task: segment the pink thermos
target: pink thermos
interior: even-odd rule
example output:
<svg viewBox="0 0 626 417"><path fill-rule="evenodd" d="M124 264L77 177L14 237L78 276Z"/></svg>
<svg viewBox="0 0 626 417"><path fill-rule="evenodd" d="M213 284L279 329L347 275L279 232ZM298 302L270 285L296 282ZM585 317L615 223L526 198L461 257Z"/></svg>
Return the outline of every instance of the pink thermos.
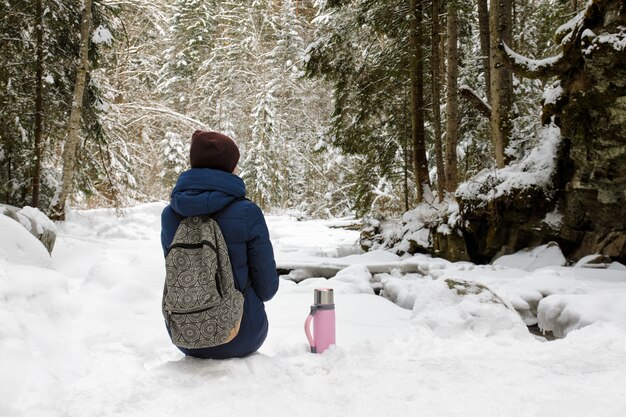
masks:
<svg viewBox="0 0 626 417"><path fill-rule="evenodd" d="M333 289L329 288L314 289L314 303L311 307L310 313L305 322L304 328L306 336L309 342L312 353L323 353L330 345L335 344L335 310ZM312 335L310 327L311 321L313 321L313 333Z"/></svg>

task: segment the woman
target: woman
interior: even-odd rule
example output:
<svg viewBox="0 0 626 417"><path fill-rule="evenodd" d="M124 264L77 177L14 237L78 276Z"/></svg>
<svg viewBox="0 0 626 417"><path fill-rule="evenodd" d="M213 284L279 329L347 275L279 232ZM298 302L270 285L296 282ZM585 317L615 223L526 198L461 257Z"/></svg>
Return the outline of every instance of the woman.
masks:
<svg viewBox="0 0 626 417"><path fill-rule="evenodd" d="M265 340L268 332L268 322L263 303L271 299L278 290L278 277L272 247L264 217L259 207L251 201L245 199L246 191L244 182L235 173L240 154L235 142L221 133L197 130L192 137L190 156L191 169L181 174L171 194L171 203L163 210L161 242L165 253L172 241L181 217L186 217L217 214L216 218L227 244L237 289L244 293L244 313L238 334L231 342L215 347L198 349L178 348L187 355L202 358L220 359L246 356L258 350Z"/></svg>

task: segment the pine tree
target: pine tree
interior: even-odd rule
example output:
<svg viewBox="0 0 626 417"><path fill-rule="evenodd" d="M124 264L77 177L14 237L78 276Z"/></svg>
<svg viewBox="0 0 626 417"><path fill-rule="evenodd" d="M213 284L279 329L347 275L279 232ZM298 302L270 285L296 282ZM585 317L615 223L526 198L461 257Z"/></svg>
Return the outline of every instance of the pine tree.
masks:
<svg viewBox="0 0 626 417"><path fill-rule="evenodd" d="M171 188L174 184L174 180L177 179L178 175L187 169L188 162L189 148L190 143L182 138L181 135L175 132L166 132L164 139L160 143L160 155L163 159L164 163L160 172L159 175L165 182L166 188Z"/></svg>
<svg viewBox="0 0 626 417"><path fill-rule="evenodd" d="M6 0L1 6L0 35L9 41L7 47L1 49L2 61L8 63L0 71L0 98L2 117L0 123L0 198L7 203L18 205L37 205L47 212L58 190L60 180L58 166L59 149L65 139L66 125L71 106L79 44L81 1L65 2L54 0L45 0L40 11L37 2L28 2L21 0ZM85 109L81 122L85 126L90 140L101 140L101 126L97 115L100 92L97 86L88 79L85 97ZM100 2L95 2L94 7L94 22L101 23L107 18L101 11ZM89 56L92 66L96 67L100 57L99 48L92 44ZM81 165L79 182L91 173Z"/></svg>
<svg viewBox="0 0 626 417"><path fill-rule="evenodd" d="M266 91L260 92L257 96L258 103L254 110L254 121L250 143L246 150L246 158L243 163L242 178L246 181L249 192L255 201L263 208L269 208L275 205L276 199L281 192L279 183L282 179L277 167L278 162L275 150L276 144L275 119L274 107L273 86L269 84Z"/></svg>
<svg viewBox="0 0 626 417"><path fill-rule="evenodd" d="M424 170L424 163L415 165L415 147L412 141L408 147L406 138L411 136L411 117L413 113L410 101L411 74L409 70L411 62L417 63L409 47L410 24L406 17L409 10L407 2L395 1L372 2L367 0L358 2L320 3L318 14L317 40L311 44L306 69L308 76L321 78L334 84L334 108L330 134L333 144L349 155L358 157L357 174L351 175L350 182L354 184L355 207L358 213L370 212L373 201L381 202L378 191L381 178L399 186L404 182L406 164L411 165L409 182L414 185L410 199L416 194L414 168L420 166ZM402 199L397 198L388 206L398 209L403 206ZM428 181L427 169L422 175L423 180ZM425 146L420 154L425 156Z"/></svg>

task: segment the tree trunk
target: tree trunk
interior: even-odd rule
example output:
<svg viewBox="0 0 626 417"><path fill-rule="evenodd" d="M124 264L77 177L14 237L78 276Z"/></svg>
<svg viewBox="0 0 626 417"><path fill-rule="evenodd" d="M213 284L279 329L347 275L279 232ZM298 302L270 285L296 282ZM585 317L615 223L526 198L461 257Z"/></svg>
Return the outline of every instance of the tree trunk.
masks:
<svg viewBox="0 0 626 417"><path fill-rule="evenodd" d="M440 69L439 38L440 26L439 22L440 4L440 0L432 0L432 20L431 43L432 56L431 60L432 92L432 103L433 113L434 135L435 151L437 174L437 186L439 201L443 201L445 189L445 181L446 175L444 167L442 144L440 97Z"/></svg>
<svg viewBox="0 0 626 417"><path fill-rule="evenodd" d="M497 168L503 168L506 164L505 150L508 145L509 138L511 131L511 112L513 91L512 82L512 73L504 64L503 52L499 48L500 41L504 41L507 45L511 44L512 33L511 24L511 0L490 0L490 47L491 89L491 102L492 110L490 124Z"/></svg>
<svg viewBox="0 0 626 417"><path fill-rule="evenodd" d="M424 116L424 77L422 47L422 19L423 11L421 1L415 0L410 0L411 9L414 15L411 21L411 44L412 50L411 69L411 102L412 124L412 133L415 169L415 174L417 185L417 201L421 203L425 191L430 185L426 155Z"/></svg>
<svg viewBox="0 0 626 417"><path fill-rule="evenodd" d="M32 183L32 197L31 206L35 207L39 207L41 167L41 153L43 125L43 9L42 0L36 0L36 79L34 131L34 165Z"/></svg>
<svg viewBox="0 0 626 417"><path fill-rule="evenodd" d="M485 94L487 98L487 102L491 104L490 58L489 60L490 52L490 43L489 20L488 0L478 0L479 33L480 39L480 47L482 58L483 70L485 85Z"/></svg>
<svg viewBox="0 0 626 417"><path fill-rule="evenodd" d="M403 181L404 203L404 210L407 211L409 210L409 189L408 182L410 165L411 163L409 155L409 143L408 139L410 134L409 124L407 112L405 110L403 113L404 136L403 139ZM404 98L404 108L407 109L407 96L405 93Z"/></svg>
<svg viewBox="0 0 626 417"><path fill-rule="evenodd" d="M55 218L61 220L65 220L65 206L68 199L72 195L78 144L82 109L83 97L87 74L89 70L88 51L90 33L91 11L92 0L84 0L84 7L82 12L81 27L81 36L79 54L79 66L77 70L73 99L68 125L68 132L63 151L63 163L62 186L59 198L55 206L54 213Z"/></svg>
<svg viewBox="0 0 626 417"><path fill-rule="evenodd" d="M449 1L448 6L447 31L448 35L447 52L448 65L447 66L447 94L446 117L446 185L448 191L454 192L458 185L457 149L459 125L459 106L458 83L459 70L458 55L458 19L456 7Z"/></svg>

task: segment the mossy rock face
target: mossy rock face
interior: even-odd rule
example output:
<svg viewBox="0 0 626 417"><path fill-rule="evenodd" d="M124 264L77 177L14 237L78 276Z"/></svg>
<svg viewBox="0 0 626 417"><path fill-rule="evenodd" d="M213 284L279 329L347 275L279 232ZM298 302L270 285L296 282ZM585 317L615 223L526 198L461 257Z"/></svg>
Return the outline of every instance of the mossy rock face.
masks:
<svg viewBox="0 0 626 417"><path fill-rule="evenodd" d="M569 167L560 174L566 180L559 204L563 209L564 218L562 232L563 237L578 243L570 255L576 259L591 253L600 253L622 262L626 260L626 51L622 43L626 38L626 11L609 13L611 2L607 1L604 19L595 19L597 26L588 28L597 36L582 44L582 64L573 71L563 75L560 80L565 92L564 103L558 115L564 140L569 142L569 151L561 165Z"/></svg>
<svg viewBox="0 0 626 417"><path fill-rule="evenodd" d="M465 261L470 261L465 240L462 233L459 233L458 229L454 229L447 233L438 232L437 229L432 229L431 234L433 244L430 252L435 256L442 257L452 262Z"/></svg>
<svg viewBox="0 0 626 417"><path fill-rule="evenodd" d="M383 243L384 239L382 235L382 230L380 222L375 222L368 225L361 229L359 240L360 247L366 252L370 250L373 246L377 244L379 245Z"/></svg>
<svg viewBox="0 0 626 417"><path fill-rule="evenodd" d="M421 245L416 241L412 239L408 239L409 246L407 252L407 253L411 255L420 254L429 254L431 249L428 245L428 247Z"/></svg>
<svg viewBox="0 0 626 417"><path fill-rule="evenodd" d="M557 240L557 232L543 222L546 213L554 209L554 198L544 190L537 187L521 190L512 189L509 194L487 202L459 201L463 228L463 233L469 259L477 263L490 263L497 255L508 254L527 247L537 246L552 240Z"/></svg>
<svg viewBox="0 0 626 417"><path fill-rule="evenodd" d="M561 130L562 142L557 155L557 169L553 178L551 190L513 190L507 195L488 201L460 201L461 217L470 258L476 262L485 263L490 261L496 253L508 253L554 241L560 245L566 257L575 260L592 253L600 253L622 263L626 262L626 10L623 0L594 0L588 4L582 19L573 26L571 33L561 33L560 38L569 37L563 44L563 62L568 65L557 74L561 97L546 104L542 118L544 124L554 122ZM556 230L542 222L546 215L557 209L562 219ZM547 74L538 70L535 74L540 79L540 73Z"/></svg>

